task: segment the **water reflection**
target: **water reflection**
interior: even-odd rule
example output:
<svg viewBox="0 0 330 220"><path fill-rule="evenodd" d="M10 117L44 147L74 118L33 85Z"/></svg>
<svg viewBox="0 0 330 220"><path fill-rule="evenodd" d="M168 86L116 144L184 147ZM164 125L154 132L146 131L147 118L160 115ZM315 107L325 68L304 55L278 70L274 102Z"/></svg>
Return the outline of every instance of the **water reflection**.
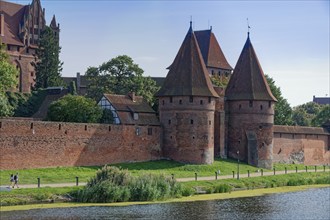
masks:
<svg viewBox="0 0 330 220"><path fill-rule="evenodd" d="M1 220L6 219L164 219L168 220L175 219L191 220L198 219L288 219L330 219L330 188L324 188L320 189L313 189L305 191L279 194L275 194L259 197L242 198L236 199L176 203L143 205L137 205L125 207L85 207L73 208L45 209L25 211L5 212L1 212Z"/></svg>

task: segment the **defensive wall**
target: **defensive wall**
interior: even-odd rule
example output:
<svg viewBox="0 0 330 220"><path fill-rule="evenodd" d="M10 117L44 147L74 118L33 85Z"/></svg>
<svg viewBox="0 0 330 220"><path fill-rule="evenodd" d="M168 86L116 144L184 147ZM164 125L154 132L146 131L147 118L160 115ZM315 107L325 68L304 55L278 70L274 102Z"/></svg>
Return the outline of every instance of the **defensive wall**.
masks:
<svg viewBox="0 0 330 220"><path fill-rule="evenodd" d="M313 165L330 164L330 133L326 129L317 127L284 126L274 126L273 153L273 162L286 163L301 163L307 165Z"/></svg>
<svg viewBox="0 0 330 220"><path fill-rule="evenodd" d="M18 169L44 167L71 166L86 166L110 164L124 162L143 161L156 160L160 159L162 154L160 146L160 126L117 125L91 124L73 123L51 122L0 119L0 170L13 169Z"/></svg>
<svg viewBox="0 0 330 220"><path fill-rule="evenodd" d="M33 121L26 120L0 119L0 170L46 167L69 166L83 166L100 165L127 162L157 160L163 158L163 153L160 145L162 133L160 126L116 125L51 122ZM320 128L304 127L282 126L274 126L273 153L273 162L288 163L302 163L309 165L330 164L330 134L326 129Z"/></svg>

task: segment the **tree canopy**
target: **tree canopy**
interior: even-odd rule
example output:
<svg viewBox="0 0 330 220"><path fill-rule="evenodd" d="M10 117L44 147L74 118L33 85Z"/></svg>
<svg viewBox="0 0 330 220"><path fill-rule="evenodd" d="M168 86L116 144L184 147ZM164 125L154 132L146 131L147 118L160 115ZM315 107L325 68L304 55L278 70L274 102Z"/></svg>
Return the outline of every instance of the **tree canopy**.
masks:
<svg viewBox="0 0 330 220"><path fill-rule="evenodd" d="M90 123L98 123L102 116L103 111L96 103L94 100L81 96L74 96L69 94L54 102L49 107L47 115L47 119L51 121L71 122Z"/></svg>
<svg viewBox="0 0 330 220"><path fill-rule="evenodd" d="M59 43L55 38L54 34L51 28L46 26L45 30L41 34L38 46L39 47L36 53L38 58L38 60L35 66L36 74L36 82L35 87L36 89L41 88L45 88L53 86L59 86L63 85L61 77L62 65L64 64L60 61L59 56L61 48L60 48Z"/></svg>
<svg viewBox="0 0 330 220"><path fill-rule="evenodd" d="M13 108L11 107L5 94L6 91L11 89L15 87L17 85L17 81L18 71L15 67L15 66L10 63L9 58L4 48L5 45L3 45L0 39L0 117L3 116L9 116L13 114Z"/></svg>
<svg viewBox="0 0 330 220"><path fill-rule="evenodd" d="M292 125L292 109L289 104L287 100L282 95L280 88L275 85L275 81L270 77L267 75L265 75L267 81L273 95L274 95L278 102L275 105L274 125Z"/></svg>
<svg viewBox="0 0 330 220"><path fill-rule="evenodd" d="M293 122L295 125L304 126L312 126L312 121L319 113L322 110L323 106L313 102L309 102L295 107L293 109L293 114L292 116Z"/></svg>
<svg viewBox="0 0 330 220"><path fill-rule="evenodd" d="M136 64L134 63L133 59L126 55L122 55L114 58L104 63L98 67L89 67L86 72L89 83L87 90L87 96L92 98L98 101L104 93L120 94L124 95L130 92L134 92L138 95L143 96L151 105L155 103L154 94L157 92L159 88L156 84L156 82L149 77L144 77L143 74L144 71Z"/></svg>

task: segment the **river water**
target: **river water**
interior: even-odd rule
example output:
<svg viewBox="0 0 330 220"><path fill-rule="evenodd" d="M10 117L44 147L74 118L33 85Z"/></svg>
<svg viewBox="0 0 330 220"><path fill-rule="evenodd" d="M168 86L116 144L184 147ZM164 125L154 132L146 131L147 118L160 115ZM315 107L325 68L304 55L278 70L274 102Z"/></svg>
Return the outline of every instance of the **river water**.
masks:
<svg viewBox="0 0 330 220"><path fill-rule="evenodd" d="M304 191L276 194L272 194L258 197L205 201L174 203L143 205L137 205L121 207L88 207L66 208L40 209L25 211L1 212L1 220L8 219L164 219L168 220L177 219L183 220L208 219L265 219L269 220L274 219L289 220L294 219L301 220L305 219L320 220L330 220L330 187L328 188L311 189Z"/></svg>

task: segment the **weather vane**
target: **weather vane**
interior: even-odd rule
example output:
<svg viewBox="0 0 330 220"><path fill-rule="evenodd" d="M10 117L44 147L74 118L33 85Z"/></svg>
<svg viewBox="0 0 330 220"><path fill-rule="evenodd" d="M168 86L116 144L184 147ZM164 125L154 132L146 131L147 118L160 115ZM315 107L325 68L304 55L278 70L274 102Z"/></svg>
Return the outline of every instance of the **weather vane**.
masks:
<svg viewBox="0 0 330 220"><path fill-rule="evenodd" d="M251 27L250 28L248 17L247 19L247 23L248 31L248 35L249 35Z"/></svg>

